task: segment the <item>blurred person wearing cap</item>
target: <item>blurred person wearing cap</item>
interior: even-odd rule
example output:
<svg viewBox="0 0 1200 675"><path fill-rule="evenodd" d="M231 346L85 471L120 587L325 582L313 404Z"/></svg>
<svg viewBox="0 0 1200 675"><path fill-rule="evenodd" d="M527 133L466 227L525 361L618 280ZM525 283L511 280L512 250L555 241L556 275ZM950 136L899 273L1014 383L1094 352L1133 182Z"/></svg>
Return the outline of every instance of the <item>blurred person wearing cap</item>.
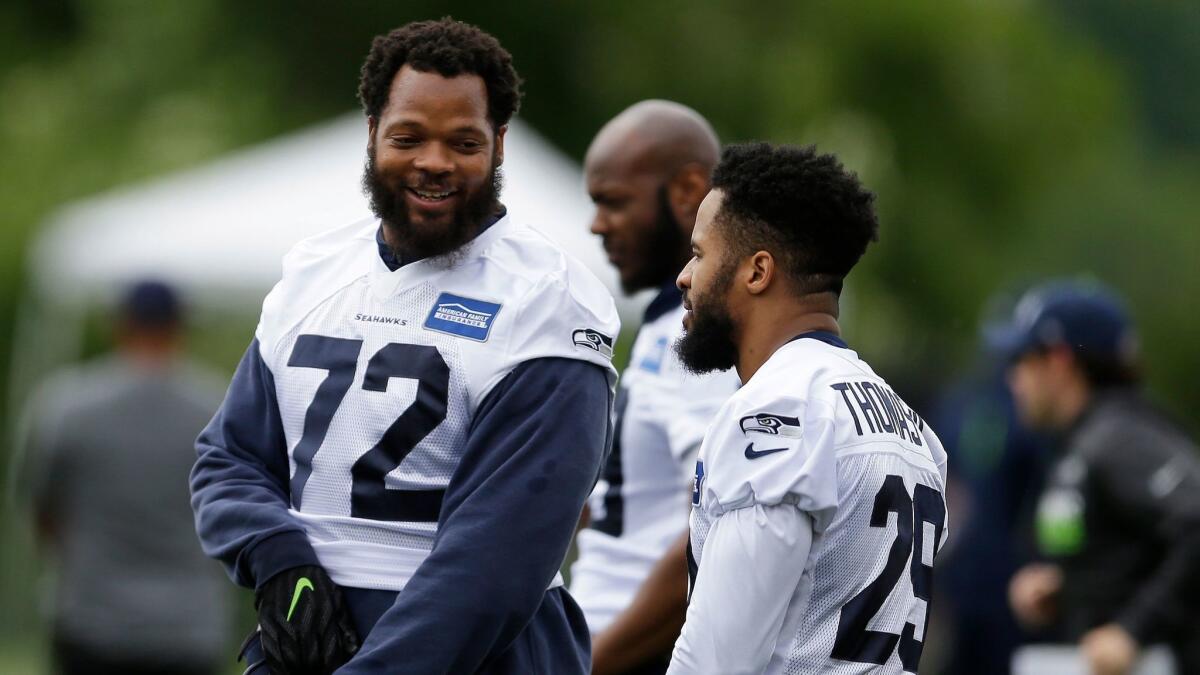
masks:
<svg viewBox="0 0 1200 675"><path fill-rule="evenodd" d="M52 377L40 390L27 411L21 486L31 506L39 549L52 561L53 581L50 600L55 668L62 674L215 673L230 633L231 610L219 567L205 557L195 539L186 480L194 460L193 439L220 403L220 380L183 359L183 311L177 293L159 281L134 283L120 301L114 333L115 354Z"/></svg>
<svg viewBox="0 0 1200 675"><path fill-rule="evenodd" d="M1017 305L1011 323L991 330L990 341L1010 358L1008 379L1021 421L1030 427L1056 434L1056 454L1037 508L1035 533L1043 560L1018 570L1010 585L1010 601L1018 618L1030 628L1056 626L1072 641L1077 641L1094 674L1130 673L1142 646L1164 642L1172 647L1182 673L1200 673L1200 592L1200 464L1195 443L1149 403L1139 390L1140 359L1136 334L1123 303L1109 290L1095 283L1056 280L1030 290Z"/></svg>

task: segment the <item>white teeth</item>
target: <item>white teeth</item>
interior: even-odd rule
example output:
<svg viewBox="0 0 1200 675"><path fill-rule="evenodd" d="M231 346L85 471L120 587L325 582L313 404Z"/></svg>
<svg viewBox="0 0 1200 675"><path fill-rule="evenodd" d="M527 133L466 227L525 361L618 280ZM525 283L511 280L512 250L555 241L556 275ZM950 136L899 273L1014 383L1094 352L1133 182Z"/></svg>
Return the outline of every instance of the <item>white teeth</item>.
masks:
<svg viewBox="0 0 1200 675"><path fill-rule="evenodd" d="M444 199L449 196L452 192L432 192L417 190L413 190L417 195L424 199L435 200L439 200Z"/></svg>

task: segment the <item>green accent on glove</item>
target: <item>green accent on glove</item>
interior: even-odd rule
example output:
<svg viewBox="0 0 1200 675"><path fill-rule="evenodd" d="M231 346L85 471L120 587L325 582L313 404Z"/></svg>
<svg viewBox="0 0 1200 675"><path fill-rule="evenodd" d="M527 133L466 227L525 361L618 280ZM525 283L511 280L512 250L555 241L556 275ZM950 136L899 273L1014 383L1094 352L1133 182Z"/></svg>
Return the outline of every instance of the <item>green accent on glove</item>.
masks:
<svg viewBox="0 0 1200 675"><path fill-rule="evenodd" d="M305 589L314 590L312 582L306 577L301 577L297 582L294 590L293 595L287 616L286 621L290 622L295 609L302 593Z"/></svg>

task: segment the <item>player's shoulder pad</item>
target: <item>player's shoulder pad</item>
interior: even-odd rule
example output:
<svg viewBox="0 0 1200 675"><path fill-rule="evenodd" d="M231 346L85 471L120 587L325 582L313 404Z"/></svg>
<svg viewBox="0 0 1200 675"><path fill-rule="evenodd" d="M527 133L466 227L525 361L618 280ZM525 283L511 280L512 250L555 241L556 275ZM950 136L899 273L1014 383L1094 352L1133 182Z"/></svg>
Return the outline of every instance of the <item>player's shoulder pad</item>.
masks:
<svg viewBox="0 0 1200 675"><path fill-rule="evenodd" d="M369 263L372 256L378 256L375 240L378 220L371 217L322 232L297 243L283 258L281 279L264 299L262 311L256 333L263 355L273 354L281 337L319 304L371 269Z"/></svg>
<svg viewBox="0 0 1200 675"><path fill-rule="evenodd" d="M698 478L697 505L714 515L754 505L794 504L811 515L820 531L832 518L837 506L836 452L829 441L828 430L823 420L815 422L805 398L782 391L772 397L743 386L723 407L704 442L701 452L704 478Z"/></svg>
<svg viewBox="0 0 1200 675"><path fill-rule="evenodd" d="M756 504L770 505L790 502L810 514L819 531L831 521L837 506L836 449L833 444L829 416L824 407L810 398L813 372L773 357L756 375L731 397L719 412L704 441L701 453L704 477L700 479L694 502L714 515Z"/></svg>
<svg viewBox="0 0 1200 675"><path fill-rule="evenodd" d="M620 329L620 322L612 295L590 270L539 232L527 226L513 225L509 232L486 251L489 262L502 267L522 283L517 284L523 291L508 322L505 343L507 355L516 363L536 358L553 357L570 358L591 362L615 373L612 364L613 348Z"/></svg>

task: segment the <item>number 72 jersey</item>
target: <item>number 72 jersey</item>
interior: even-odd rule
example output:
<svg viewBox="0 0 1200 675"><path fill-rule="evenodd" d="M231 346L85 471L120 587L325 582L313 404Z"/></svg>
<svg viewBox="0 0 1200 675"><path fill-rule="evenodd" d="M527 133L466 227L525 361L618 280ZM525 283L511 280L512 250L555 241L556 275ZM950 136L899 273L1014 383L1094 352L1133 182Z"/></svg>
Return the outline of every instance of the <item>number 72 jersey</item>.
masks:
<svg viewBox="0 0 1200 675"><path fill-rule="evenodd" d="M288 458L291 517L299 522L320 561L337 584L361 588L401 590L432 548L444 495L458 467L478 409L498 383L522 363L538 359L573 359L596 364L611 373L612 338L619 328L612 297L594 276L537 232L512 222L506 215L467 245L453 263L424 259L390 271L380 259L376 239L377 219L359 223L302 242L284 259L284 277L266 299L256 336L261 359L271 373Z"/></svg>
<svg viewBox="0 0 1200 675"><path fill-rule="evenodd" d="M944 493L946 456L935 434L911 408L852 351L836 340L797 339L780 348L720 411L702 445L694 489L691 528L692 570L704 576L703 546L712 523L724 513L749 506L793 503L812 518L814 536L807 560L795 560L805 573L797 589L779 589L792 595L766 674L828 673L835 674L917 672L933 593L934 557L948 534Z"/></svg>

